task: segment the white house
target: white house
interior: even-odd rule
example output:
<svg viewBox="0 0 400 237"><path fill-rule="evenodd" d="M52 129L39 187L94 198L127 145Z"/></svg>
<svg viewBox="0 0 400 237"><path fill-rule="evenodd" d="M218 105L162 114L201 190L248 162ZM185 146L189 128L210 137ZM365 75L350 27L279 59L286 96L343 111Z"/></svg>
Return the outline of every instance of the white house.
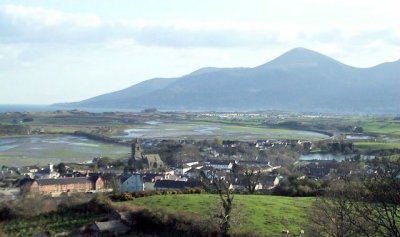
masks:
<svg viewBox="0 0 400 237"><path fill-rule="evenodd" d="M120 191L123 192L131 192L144 191L145 186L140 174L130 174L128 175L122 175L120 178Z"/></svg>
<svg viewBox="0 0 400 237"><path fill-rule="evenodd" d="M192 167L186 164L182 164L184 165L181 165L175 168L175 175L183 175L192 168Z"/></svg>
<svg viewBox="0 0 400 237"><path fill-rule="evenodd" d="M215 168L213 169L229 171L232 170L233 166L235 163L235 161L225 160L212 160L208 162L208 166Z"/></svg>

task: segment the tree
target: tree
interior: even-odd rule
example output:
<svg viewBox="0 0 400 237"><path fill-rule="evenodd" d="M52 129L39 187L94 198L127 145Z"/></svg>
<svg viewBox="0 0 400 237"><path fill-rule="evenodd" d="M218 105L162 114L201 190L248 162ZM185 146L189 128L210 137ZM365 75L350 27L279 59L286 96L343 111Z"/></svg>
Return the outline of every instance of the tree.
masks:
<svg viewBox="0 0 400 237"><path fill-rule="evenodd" d="M208 191L213 191L217 192L218 196L219 196L221 205L221 209L219 214L215 216L218 220L218 226L222 237L226 237L230 236L229 232L231 225L231 215L233 208L233 204L234 196L232 192L231 186L231 182L230 178L222 177L218 177L214 171L208 175L201 171L202 181L203 179L203 184Z"/></svg>
<svg viewBox="0 0 400 237"><path fill-rule="evenodd" d="M59 163L56 167L57 172L61 174L59 175L64 175L67 171L65 163L61 162L62 163Z"/></svg>
<svg viewBox="0 0 400 237"><path fill-rule="evenodd" d="M98 167L102 168L106 167L111 164L112 161L111 160L109 157L102 157L98 159L97 163Z"/></svg>
<svg viewBox="0 0 400 237"><path fill-rule="evenodd" d="M400 237L400 161L391 161L387 159L376 159L368 163L369 168L364 175L359 178L350 176L343 176L339 181L335 182L337 186L333 186L325 190L324 196L317 199L314 211L319 209L318 221L314 221L315 227L329 236L383 236ZM315 211L312 216L316 215Z"/></svg>
<svg viewBox="0 0 400 237"><path fill-rule="evenodd" d="M325 190L326 194L313 203L312 207L308 213L310 221L313 226L309 232L311 233L316 232L321 234L321 236L343 237L358 236L355 226L353 226L353 221L355 217L355 214L351 208L351 203L348 197L347 191L345 188L346 184L342 181L338 181L328 188L330 189Z"/></svg>
<svg viewBox="0 0 400 237"><path fill-rule="evenodd" d="M261 171L258 169L247 168L244 172L245 186L247 190L250 194L253 194L255 191L260 182L260 179L262 175Z"/></svg>

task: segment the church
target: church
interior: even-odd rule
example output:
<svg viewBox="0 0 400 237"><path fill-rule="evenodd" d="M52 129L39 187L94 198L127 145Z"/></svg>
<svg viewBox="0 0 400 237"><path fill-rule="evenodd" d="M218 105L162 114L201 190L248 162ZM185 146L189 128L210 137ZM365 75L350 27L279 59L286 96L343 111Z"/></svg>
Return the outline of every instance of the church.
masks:
<svg viewBox="0 0 400 237"><path fill-rule="evenodd" d="M142 153L142 149L140 143L138 139L136 139L136 140L131 146L131 156L128 161L128 163L130 168L139 170L142 169L157 169L165 167L163 162L158 154L144 154Z"/></svg>

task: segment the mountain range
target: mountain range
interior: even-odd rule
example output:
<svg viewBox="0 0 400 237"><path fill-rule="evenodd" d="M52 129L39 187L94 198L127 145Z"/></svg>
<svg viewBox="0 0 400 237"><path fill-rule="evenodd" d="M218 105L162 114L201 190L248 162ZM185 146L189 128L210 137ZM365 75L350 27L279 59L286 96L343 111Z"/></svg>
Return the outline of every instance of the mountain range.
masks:
<svg viewBox="0 0 400 237"><path fill-rule="evenodd" d="M294 48L275 59L262 65L251 68L203 68L184 76L177 78L158 78L147 80L122 90L101 95L83 101L56 105L71 108L135 109L156 108L160 110L219 111L283 110L287 111L310 112L377 113L400 113L400 60L393 62L383 63L373 67L365 68L358 68L346 65L320 53L303 48Z"/></svg>

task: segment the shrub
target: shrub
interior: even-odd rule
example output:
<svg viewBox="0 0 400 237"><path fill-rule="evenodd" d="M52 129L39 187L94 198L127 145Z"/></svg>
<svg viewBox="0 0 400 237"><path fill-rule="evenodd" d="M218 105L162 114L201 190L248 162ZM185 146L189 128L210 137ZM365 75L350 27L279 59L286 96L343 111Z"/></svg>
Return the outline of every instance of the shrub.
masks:
<svg viewBox="0 0 400 237"><path fill-rule="evenodd" d="M17 215L13 209L9 204L3 204L0 208L0 221L9 220L10 220L17 217Z"/></svg>

